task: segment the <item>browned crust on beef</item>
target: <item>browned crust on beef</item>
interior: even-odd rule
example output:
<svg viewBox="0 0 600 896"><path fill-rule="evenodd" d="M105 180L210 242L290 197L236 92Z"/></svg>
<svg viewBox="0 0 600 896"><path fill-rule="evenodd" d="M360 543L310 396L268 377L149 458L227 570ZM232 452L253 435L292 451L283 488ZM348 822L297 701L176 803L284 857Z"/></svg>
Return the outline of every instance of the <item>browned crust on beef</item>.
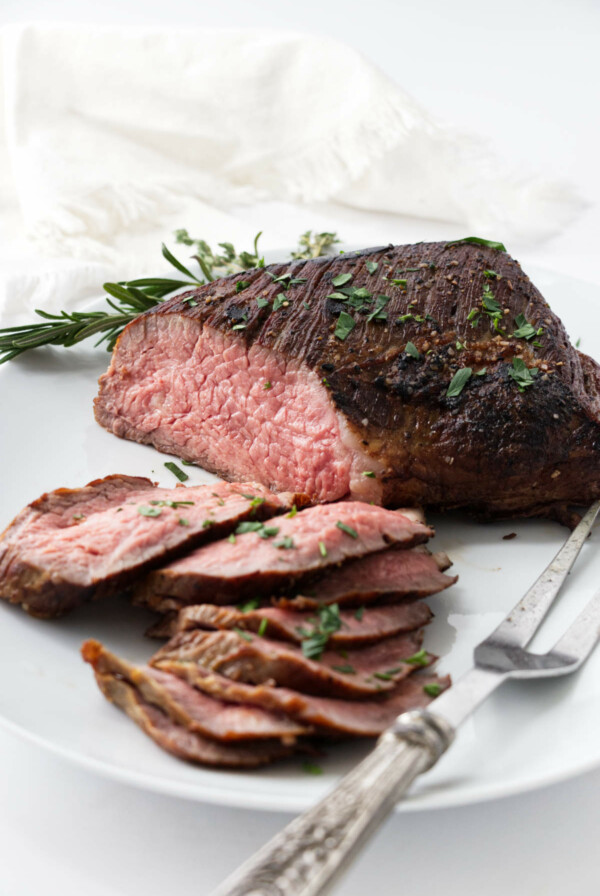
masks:
<svg viewBox="0 0 600 896"><path fill-rule="evenodd" d="M225 278L192 291L199 304L191 307L179 296L150 311L130 327L144 327L147 317L179 315L227 332L245 315L246 328L236 333L248 346L255 343L302 362L328 380L334 405L343 413L368 454L387 465L382 480L385 504L418 503L439 509L466 508L482 517L560 515L567 504L585 504L600 495L600 378L598 365L571 346L564 327L516 261L505 253L471 244L423 243L414 245L376 248L336 257L286 263ZM387 325L367 323L366 316L355 315L358 324L343 344L332 335L341 306L327 296L333 289L331 279L341 272L354 273L353 284L390 296ZM503 338L484 313L473 328L467 317L473 308L480 308L484 283L490 282L496 299L508 313L503 316L509 335L514 329L514 318L522 312L534 327L544 327L539 350L523 339ZM307 282L290 290L291 304L275 313L256 305L258 295L272 300L282 288L269 275L288 273ZM508 370L515 355L541 370L534 385L520 394ZM447 387L457 368L487 369L487 376L472 377L458 397L447 398ZM395 322L411 306L426 321ZM409 339L422 354L418 362L403 351ZM107 425L100 396L95 402L98 422ZM375 275L366 274L365 259L379 263ZM393 286L385 278L399 275L408 287ZM242 278L251 285L236 295L235 286ZM485 280L484 270L496 271L497 279ZM305 308L301 299L309 295L311 308ZM457 352L457 340L469 346Z"/></svg>

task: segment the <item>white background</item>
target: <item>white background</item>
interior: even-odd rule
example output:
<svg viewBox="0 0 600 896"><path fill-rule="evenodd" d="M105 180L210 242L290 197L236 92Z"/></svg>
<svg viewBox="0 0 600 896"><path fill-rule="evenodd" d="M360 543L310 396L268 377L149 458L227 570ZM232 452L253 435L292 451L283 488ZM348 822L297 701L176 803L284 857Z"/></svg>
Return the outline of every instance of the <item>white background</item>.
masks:
<svg viewBox="0 0 600 896"><path fill-rule="evenodd" d="M599 283L600 205L600 64L600 4L591 0L509 0L496 4L464 0L426 0L410 3L382 0L334 2L267 0L168 0L103 0L101 6L76 0L0 0L0 24L30 19L108 23L271 27L321 32L354 45L438 117L488 138L498 154L541 172L569 178L591 205L576 224L544 246L515 247L522 264L535 263ZM236 864L256 849L288 819L282 815L217 808L145 793L93 777L0 729L0 896L73 896L206 895ZM336 892L340 896L412 894L551 896L569 892L592 896L600 891L598 856L600 771L535 793L460 809L397 816L390 821ZM320 207L306 225L336 227L348 241L368 244L387 239L388 218ZM410 222L401 229L411 240L446 234L441 225ZM2 687L10 687L10 670L4 670ZM270 224L261 219L256 230Z"/></svg>

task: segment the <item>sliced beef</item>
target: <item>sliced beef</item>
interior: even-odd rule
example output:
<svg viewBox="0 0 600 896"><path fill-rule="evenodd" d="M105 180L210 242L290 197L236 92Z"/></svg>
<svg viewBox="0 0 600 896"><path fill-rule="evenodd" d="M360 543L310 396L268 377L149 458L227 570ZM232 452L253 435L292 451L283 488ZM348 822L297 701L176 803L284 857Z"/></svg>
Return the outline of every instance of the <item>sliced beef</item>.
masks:
<svg viewBox="0 0 600 896"><path fill-rule="evenodd" d="M136 590L134 599L162 612L175 609L184 604L209 602L223 604L234 603L242 597L290 590L296 583L309 580L325 570L346 560L381 550L394 543L406 548L425 541L432 533L429 528L403 514L358 502L344 502L307 508L294 516L279 518L260 531L237 535L234 543L224 540L193 552L181 559L149 574Z"/></svg>
<svg viewBox="0 0 600 896"><path fill-rule="evenodd" d="M181 759L209 766L232 768L254 768L291 755L297 749L278 741L262 741L239 744L223 743L209 739L174 722L167 714L142 698L136 688L125 681L112 675L98 674L96 678L99 687L108 700L123 709L136 724L163 749Z"/></svg>
<svg viewBox="0 0 600 896"><path fill-rule="evenodd" d="M217 698L246 705L257 705L275 712L283 712L300 723L314 727L322 733L357 736L378 736L403 712L428 704L438 692L445 690L450 684L449 677L440 677L423 672L416 672L403 680L390 691L368 700L349 700L309 695L271 684L251 685L231 680L208 670L193 662L163 659L160 663L161 668L184 679L196 688Z"/></svg>
<svg viewBox="0 0 600 896"><path fill-rule="evenodd" d="M144 571L177 556L190 549L228 533L242 520L260 520L289 508L292 495L273 496L261 486L253 483L230 484L222 482L186 488L158 488L145 478L117 475L94 481L80 489L59 489L44 495L25 508L8 527L0 538L0 597L23 606L32 615L43 617L59 616L79 604L123 589Z"/></svg>
<svg viewBox="0 0 600 896"><path fill-rule="evenodd" d="M600 496L600 367L572 347L563 326L514 259L495 248L460 241L381 247L339 256L280 264L233 275L172 298L133 321L118 340L108 372L102 377L94 412L99 423L119 436L154 445L159 450L191 460L230 479L256 479L270 488L305 492L318 502L348 496L390 505L417 504L444 509L463 507L484 517L553 514L566 504L586 504ZM463 388L448 390L457 371L465 370Z"/></svg>
<svg viewBox="0 0 600 896"><path fill-rule="evenodd" d="M200 604L183 608L179 613L158 623L150 632L152 636L169 638L179 632L197 629L219 630L236 629L257 633L267 637L300 643L303 637L302 631L312 626L315 617L309 613L277 607L264 607L245 611L232 607L226 607L209 604ZM432 617L431 611L425 603L417 601L400 603L353 611L342 611L339 615L342 627L330 635L329 644L333 647L358 646L378 641L402 632L408 632L426 625Z"/></svg>
<svg viewBox="0 0 600 896"><path fill-rule="evenodd" d="M93 666L96 675L110 676L124 680L136 690L141 699L160 709L177 724L205 737L221 741L259 740L279 738L289 744L293 743L296 737L310 733L310 729L293 722L284 716L257 706L247 706L235 705L206 695L172 674L149 666L135 667L117 657L96 641L87 641L82 648L83 658Z"/></svg>
<svg viewBox="0 0 600 896"><path fill-rule="evenodd" d="M320 696L328 696L355 699L393 689L396 683L409 675L414 669L429 664L434 658L421 649L424 634L420 631L396 636L366 647L338 652L327 647L318 659L310 659L296 646L233 631L204 632L200 629L179 633L153 656L149 664L159 669L163 659L193 662L233 680L256 684L274 681L281 686Z"/></svg>
<svg viewBox="0 0 600 896"><path fill-rule="evenodd" d="M329 571L294 598L282 597L277 602L280 607L302 610L316 609L320 605L337 603L341 607L367 605L379 600L392 601L427 597L446 589L457 581L457 576L445 576L442 571L452 565L446 555L439 553L433 555L423 549L418 548L413 550L389 550L353 560Z"/></svg>

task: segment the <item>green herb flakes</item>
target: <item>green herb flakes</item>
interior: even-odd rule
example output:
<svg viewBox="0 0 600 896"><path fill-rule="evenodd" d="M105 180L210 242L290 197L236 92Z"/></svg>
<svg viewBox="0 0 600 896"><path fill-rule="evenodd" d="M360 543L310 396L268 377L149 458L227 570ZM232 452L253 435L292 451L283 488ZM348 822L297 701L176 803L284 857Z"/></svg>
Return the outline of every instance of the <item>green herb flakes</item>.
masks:
<svg viewBox="0 0 600 896"><path fill-rule="evenodd" d="M263 390L270 390L272 387L272 385L270 381L266 381L263 386Z"/></svg>
<svg viewBox="0 0 600 896"><path fill-rule="evenodd" d="M325 544L322 540L318 542L319 552L321 556L321 557L326 558L328 555L327 549Z"/></svg>
<svg viewBox="0 0 600 896"><path fill-rule="evenodd" d="M247 613L252 611L258 608L259 604L259 600L256 598L248 600L248 601L238 605L236 608L239 612L243 613Z"/></svg>
<svg viewBox="0 0 600 896"><path fill-rule="evenodd" d="M461 394L464 387L472 375L472 369L469 367L465 367L458 370L454 375L450 383L446 393L446 396L450 398L456 397Z"/></svg>
<svg viewBox="0 0 600 896"><path fill-rule="evenodd" d="M137 508L138 514L147 517L155 518L160 516L162 512L161 508L142 505Z"/></svg>
<svg viewBox="0 0 600 896"><path fill-rule="evenodd" d="M417 360L421 359L421 354L413 343L410 340L406 345L405 349L405 353L411 357Z"/></svg>
<svg viewBox="0 0 600 896"><path fill-rule="evenodd" d="M347 312L343 311L339 315L334 335L343 342L354 328L356 324L355 320Z"/></svg>
<svg viewBox="0 0 600 896"><path fill-rule="evenodd" d="M293 504L291 509L286 515L287 518L292 518L296 516L298 512L296 504Z"/></svg>
<svg viewBox="0 0 600 896"><path fill-rule="evenodd" d="M306 658L319 660L328 642L331 635L339 630L342 624L339 613L339 604L331 604L333 605L320 607L318 611L318 615L315 619L312 631L302 630L303 638L301 644L303 654Z"/></svg>
<svg viewBox="0 0 600 896"><path fill-rule="evenodd" d="M351 281L353 276L351 273L343 273L338 275L331 280L333 286L338 287L343 286Z"/></svg>
<svg viewBox="0 0 600 896"><path fill-rule="evenodd" d="M376 297L375 306L372 312L367 317L367 322L377 321L384 322L389 318L387 312L383 310L390 300L388 296L381 294Z"/></svg>
<svg viewBox="0 0 600 896"><path fill-rule="evenodd" d="M178 520L178 524L185 527L189 526L189 520L186 518L180 517Z"/></svg>
<svg viewBox="0 0 600 896"><path fill-rule="evenodd" d="M262 309L269 306L269 300L264 297L257 297L256 300L259 309Z"/></svg>
<svg viewBox="0 0 600 896"><path fill-rule="evenodd" d="M244 640L248 642L252 642L253 638L249 633L237 627L233 627L233 631L240 637L244 639Z"/></svg>
<svg viewBox="0 0 600 896"><path fill-rule="evenodd" d="M432 697L436 697L440 694L442 690L442 686L437 683L430 683L423 686L423 691L428 695Z"/></svg>
<svg viewBox="0 0 600 896"><path fill-rule="evenodd" d="M421 650L406 659L405 662L413 665L426 666L429 664L429 658L427 652L423 648Z"/></svg>
<svg viewBox="0 0 600 896"><path fill-rule="evenodd" d="M236 283L235 288L235 293L238 294L249 286L250 286L250 281L241 280Z"/></svg>
<svg viewBox="0 0 600 896"><path fill-rule="evenodd" d="M354 616L357 621L362 621L365 609L364 605L358 608L357 608L355 612L354 611Z"/></svg>
<svg viewBox="0 0 600 896"><path fill-rule="evenodd" d="M260 623L257 633L259 637L263 637L267 629L268 625L268 620L265 618L263 618Z"/></svg>
<svg viewBox="0 0 600 896"><path fill-rule="evenodd" d="M343 522L338 520L336 523L336 527L348 535L355 539L358 539L358 534L355 529L354 529Z"/></svg>
<svg viewBox="0 0 600 896"><path fill-rule="evenodd" d="M307 761L305 761L302 766L304 773L315 775L320 775L324 773L322 767L315 763Z"/></svg>
<svg viewBox="0 0 600 896"><path fill-rule="evenodd" d="M295 548L294 541L293 543L293 538L289 536L285 536L282 541L274 543L274 546L279 549L291 549Z"/></svg>
<svg viewBox="0 0 600 896"><path fill-rule="evenodd" d="M509 368L508 373L516 383L519 391L524 392L526 388L534 384L534 378L538 373L537 367L529 368L521 358L515 357L512 362L512 366Z"/></svg>
<svg viewBox="0 0 600 896"><path fill-rule="evenodd" d="M342 674L356 675L356 671L354 667L350 664L344 664L342 665L332 665L331 668L336 671Z"/></svg>
<svg viewBox="0 0 600 896"><path fill-rule="evenodd" d="M463 244L470 244L479 245L498 250L498 251L503 252L507 251L503 243L484 239L472 236L446 243L446 248Z"/></svg>
<svg viewBox="0 0 600 896"><path fill-rule="evenodd" d="M164 465L180 482L184 482L189 479L189 475L182 470L173 462L165 462Z"/></svg>
<svg viewBox="0 0 600 896"><path fill-rule="evenodd" d="M205 519L202 524L202 528L205 529L212 527L215 523L217 521L210 519Z"/></svg>
<svg viewBox="0 0 600 896"><path fill-rule="evenodd" d="M282 307L287 307L289 304L289 300L284 292L279 292L275 298L273 304L273 312L277 311Z"/></svg>
<svg viewBox="0 0 600 896"><path fill-rule="evenodd" d="M522 338L529 341L543 333L543 328L541 327L537 329L530 323L528 322L523 314L520 314L515 317L514 321L517 328L513 333L512 336L516 338Z"/></svg>
<svg viewBox="0 0 600 896"><path fill-rule="evenodd" d="M228 537L228 539L227 539L229 543L234 544L236 543L236 537L234 533L231 533Z"/></svg>
<svg viewBox="0 0 600 896"><path fill-rule="evenodd" d="M378 268L378 262L366 261L365 264L367 270L371 275L375 273Z"/></svg>
<svg viewBox="0 0 600 896"><path fill-rule="evenodd" d="M491 270L484 270L483 272L483 276L487 279L495 279L499 276L495 271Z"/></svg>
<svg viewBox="0 0 600 896"><path fill-rule="evenodd" d="M375 472L371 471L364 471L363 470L362 475L367 478L376 478L376 476Z"/></svg>

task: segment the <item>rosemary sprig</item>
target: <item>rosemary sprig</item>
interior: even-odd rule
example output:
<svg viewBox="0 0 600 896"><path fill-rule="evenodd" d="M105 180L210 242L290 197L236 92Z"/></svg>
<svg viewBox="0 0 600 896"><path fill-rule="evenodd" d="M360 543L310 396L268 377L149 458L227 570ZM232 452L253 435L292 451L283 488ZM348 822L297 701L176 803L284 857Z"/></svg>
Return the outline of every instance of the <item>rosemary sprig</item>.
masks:
<svg viewBox="0 0 600 896"><path fill-rule="evenodd" d="M199 286L229 274L264 266L264 258L259 257L258 244L262 231L255 236L252 252L237 253L232 243L220 243L221 253L215 251L203 240L193 240L185 229L175 231L175 242L197 249L193 257L198 263L203 279L197 276L162 244L162 255L185 279L150 277L104 284L104 289L108 296L106 300L111 310L82 312L78 311L52 314L36 308L36 313L43 321L0 329L0 365L29 350L47 345L71 347L94 335L101 334L95 346L105 343L110 352L124 327L142 313L159 304L179 289ZM312 239L310 231L300 236L298 250L292 254L292 258L312 258L325 253L330 246L339 241L335 234L316 234Z"/></svg>

